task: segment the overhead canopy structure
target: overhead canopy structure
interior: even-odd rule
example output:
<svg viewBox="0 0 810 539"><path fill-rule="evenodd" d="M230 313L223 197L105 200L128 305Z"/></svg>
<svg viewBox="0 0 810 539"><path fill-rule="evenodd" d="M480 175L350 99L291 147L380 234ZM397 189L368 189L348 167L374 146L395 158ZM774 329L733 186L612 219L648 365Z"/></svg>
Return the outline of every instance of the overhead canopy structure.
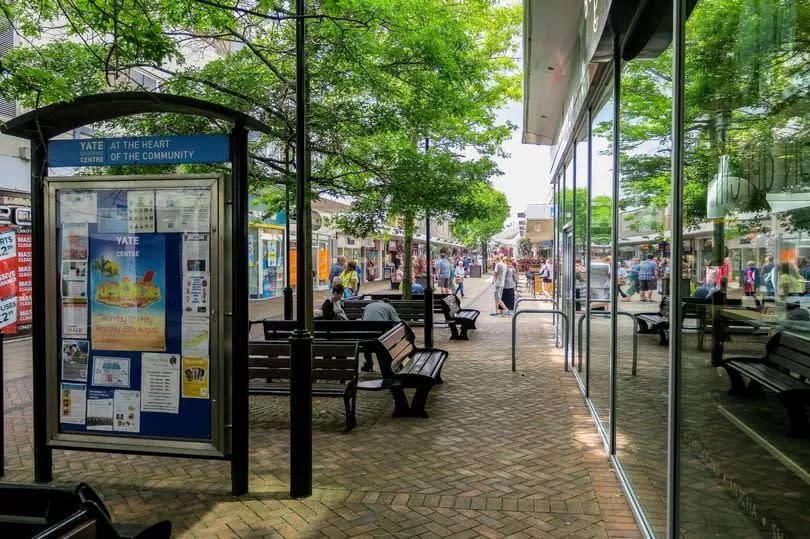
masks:
<svg viewBox="0 0 810 539"><path fill-rule="evenodd" d="M242 126L250 130L266 133L272 133L270 127L264 123L238 111L213 103L185 96L147 92L116 92L96 94L77 98L72 101L53 104L37 109L16 117L0 128L4 134L29 139L49 139L61 134L92 123L105 121L128 115L153 112L189 114L225 121Z"/></svg>

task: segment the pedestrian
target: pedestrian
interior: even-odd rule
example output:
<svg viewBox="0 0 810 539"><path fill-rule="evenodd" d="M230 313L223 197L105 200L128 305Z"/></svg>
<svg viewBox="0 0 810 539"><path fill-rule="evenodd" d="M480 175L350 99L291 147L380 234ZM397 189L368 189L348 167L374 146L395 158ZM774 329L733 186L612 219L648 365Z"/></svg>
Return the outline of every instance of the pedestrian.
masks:
<svg viewBox="0 0 810 539"><path fill-rule="evenodd" d="M507 315L511 315L514 310L515 304L516 281L515 276L515 270L512 264L511 258L507 257L504 262L506 269L502 298L503 302L507 309L505 313Z"/></svg>
<svg viewBox="0 0 810 539"><path fill-rule="evenodd" d="M464 279L466 275L466 271L463 260L458 260L454 273L454 279L456 286L456 293L460 295L463 299L465 297L464 290Z"/></svg>
<svg viewBox="0 0 810 539"><path fill-rule="evenodd" d="M436 263L437 277L438 286L440 289L440 293L445 295L450 293L450 282L452 266L448 261L446 257L446 253L442 252Z"/></svg>
<svg viewBox="0 0 810 539"><path fill-rule="evenodd" d="M586 270L581 258L577 257L575 260L575 310L580 311L582 310L581 300L586 294L587 281Z"/></svg>
<svg viewBox="0 0 810 539"><path fill-rule="evenodd" d="M397 253L394 253L392 259L392 263L394 267L394 271L396 272L399 268L401 264L401 261Z"/></svg>
<svg viewBox="0 0 810 539"><path fill-rule="evenodd" d="M629 301L631 301L634 294L639 292L639 282L640 260L639 258L633 258L630 263L630 267L628 271L628 276L629 286L626 293Z"/></svg>
<svg viewBox="0 0 810 539"><path fill-rule="evenodd" d="M325 320L348 320L348 318L343 307L343 298L344 288L342 284L337 282L332 286L331 295L323 303L321 308L322 312L322 318Z"/></svg>
<svg viewBox="0 0 810 539"><path fill-rule="evenodd" d="M388 299L383 299L381 300L372 301L364 308L362 320L367 321L395 321L399 323L400 319L395 309L390 303Z"/></svg>
<svg viewBox="0 0 810 539"><path fill-rule="evenodd" d="M620 300L626 302L631 301L630 295L621 289L628 284L629 272L627 266L628 265L626 261L620 263L618 270L618 278L617 289L622 299Z"/></svg>
<svg viewBox="0 0 810 539"><path fill-rule="evenodd" d="M495 312L489 314L491 316L501 316L504 312L508 310L502 300L506 274L506 266L502 261L500 256L496 254L495 261L496 262L493 273L492 282L494 289Z"/></svg>
<svg viewBox="0 0 810 539"><path fill-rule="evenodd" d="M654 258L652 254L648 254L646 260L640 264L638 277L641 299L642 302L649 303L653 303L652 297L657 288L658 267L653 258Z"/></svg>
<svg viewBox="0 0 810 539"><path fill-rule="evenodd" d="M744 295L749 296L754 296L759 286L760 279L759 270L756 266L756 262L752 260L748 261L747 265L743 272L742 279L743 281Z"/></svg>
<svg viewBox="0 0 810 539"><path fill-rule="evenodd" d="M341 282L344 288L344 297L349 297L356 296L359 289L359 280L357 272L357 262L353 260L347 263L345 270L341 274Z"/></svg>
<svg viewBox="0 0 810 539"><path fill-rule="evenodd" d="M760 275L766 289L766 295L769 297L773 297L775 293L775 285L774 272L775 266L773 256L766 256L765 261L766 262L762 267L760 271Z"/></svg>
<svg viewBox="0 0 810 539"><path fill-rule="evenodd" d="M796 268L789 262L785 262L780 265L780 272L777 283L780 297L784 298L801 296L805 294L806 286L805 281L801 278Z"/></svg>
<svg viewBox="0 0 810 539"><path fill-rule="evenodd" d="M542 263L539 273L540 278L542 283L541 287L542 291L542 295L545 297L551 297L551 290L553 279L553 268L550 259L545 259Z"/></svg>
<svg viewBox="0 0 810 539"><path fill-rule="evenodd" d="M335 278L340 276L344 272L346 264L346 257L341 255L337 257L336 261L330 270L329 277L330 289Z"/></svg>

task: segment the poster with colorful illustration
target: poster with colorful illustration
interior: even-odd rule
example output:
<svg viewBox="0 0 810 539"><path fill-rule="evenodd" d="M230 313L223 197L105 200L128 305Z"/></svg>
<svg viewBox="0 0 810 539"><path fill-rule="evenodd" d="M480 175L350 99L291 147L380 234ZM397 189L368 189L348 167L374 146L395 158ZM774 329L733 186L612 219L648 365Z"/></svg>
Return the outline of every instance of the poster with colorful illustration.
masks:
<svg viewBox="0 0 810 539"><path fill-rule="evenodd" d="M93 350L108 350L161 352L166 350L166 330L165 247L163 234L90 234L90 283L91 345Z"/></svg>
<svg viewBox="0 0 810 539"><path fill-rule="evenodd" d="M182 357L182 398L192 398L209 399L209 362L208 358L194 357Z"/></svg>

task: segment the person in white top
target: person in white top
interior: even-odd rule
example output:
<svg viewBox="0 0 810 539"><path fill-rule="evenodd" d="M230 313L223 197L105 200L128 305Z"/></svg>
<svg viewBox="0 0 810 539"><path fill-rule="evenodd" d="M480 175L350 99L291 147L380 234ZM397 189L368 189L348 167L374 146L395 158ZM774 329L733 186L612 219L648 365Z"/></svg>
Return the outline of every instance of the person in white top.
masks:
<svg viewBox="0 0 810 539"><path fill-rule="evenodd" d="M502 300L503 292L506 276L506 267L501 256L496 257L497 262L494 269L493 280L495 307L495 311L489 315L493 316L500 316L508 310Z"/></svg>
<svg viewBox="0 0 810 539"><path fill-rule="evenodd" d="M462 298L465 297L463 283L465 276L465 272L463 260L458 259L454 272L454 279L456 287L456 294L459 294Z"/></svg>

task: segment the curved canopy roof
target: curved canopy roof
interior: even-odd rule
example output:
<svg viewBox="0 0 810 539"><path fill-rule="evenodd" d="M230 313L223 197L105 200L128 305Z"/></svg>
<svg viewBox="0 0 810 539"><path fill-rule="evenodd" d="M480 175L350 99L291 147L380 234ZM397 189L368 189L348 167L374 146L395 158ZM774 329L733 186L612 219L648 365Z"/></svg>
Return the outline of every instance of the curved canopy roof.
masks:
<svg viewBox="0 0 810 539"><path fill-rule="evenodd" d="M110 92L76 98L72 101L53 104L34 110L8 121L0 130L5 134L30 139L38 138L41 134L46 139L92 123L114 119L119 117L149 112L175 113L196 115L226 121L244 126L248 129L270 134L270 126L243 113L224 106L194 98L169 94L146 92Z"/></svg>

